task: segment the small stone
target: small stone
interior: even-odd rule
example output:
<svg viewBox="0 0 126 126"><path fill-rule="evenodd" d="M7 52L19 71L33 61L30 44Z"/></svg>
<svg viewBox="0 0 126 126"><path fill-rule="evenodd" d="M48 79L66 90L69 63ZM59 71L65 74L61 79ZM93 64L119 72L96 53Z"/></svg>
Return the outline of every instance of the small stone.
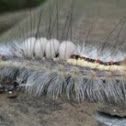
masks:
<svg viewBox="0 0 126 126"><path fill-rule="evenodd" d="M8 98L12 98L10 99L17 98L18 97L18 93L16 92L9 91L8 94Z"/></svg>

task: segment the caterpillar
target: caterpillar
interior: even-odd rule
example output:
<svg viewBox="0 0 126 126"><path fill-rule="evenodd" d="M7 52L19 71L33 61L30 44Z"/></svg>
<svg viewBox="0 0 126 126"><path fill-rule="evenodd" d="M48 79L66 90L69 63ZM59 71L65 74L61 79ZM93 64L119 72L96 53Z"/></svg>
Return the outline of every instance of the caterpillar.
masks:
<svg viewBox="0 0 126 126"><path fill-rule="evenodd" d="M6 79L14 85L13 89L23 89L25 92L30 93L36 96L40 96L45 95L50 97L56 99L63 96L68 99L76 101L80 103L86 100L93 102L112 103L125 104L126 100L126 87L125 72L126 68L125 63L125 45L123 44L117 47L119 40L120 35L125 23L125 18L121 19L112 30L107 37L104 42L96 42L92 43L89 41L80 41L85 37L78 35L74 35L75 31L78 26L76 23L74 26L74 21L82 22L82 16L77 8L83 8L80 4L82 0L77 1L73 0L64 0L66 1L58 0L45 1L45 5L40 7L36 10L29 14L29 17L24 20L5 34L0 36L0 41L4 42L0 46L1 61L0 62L0 77L1 83L6 83ZM120 27L117 34L115 42L111 43L107 43L112 33L117 29L115 28ZM79 19L75 18L78 14L81 15ZM74 10L76 7L76 12L74 16ZM87 40L89 37L90 31L87 36ZM61 13L66 10L66 13Z"/></svg>

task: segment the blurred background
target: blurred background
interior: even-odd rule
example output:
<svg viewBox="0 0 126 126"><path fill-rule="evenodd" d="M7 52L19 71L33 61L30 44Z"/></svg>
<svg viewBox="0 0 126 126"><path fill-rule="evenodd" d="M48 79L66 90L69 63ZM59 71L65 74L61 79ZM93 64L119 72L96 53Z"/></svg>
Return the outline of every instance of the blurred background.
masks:
<svg viewBox="0 0 126 126"><path fill-rule="evenodd" d="M45 0L0 0L0 13L3 13L13 11L19 10L27 8L32 8L43 3Z"/></svg>
<svg viewBox="0 0 126 126"><path fill-rule="evenodd" d="M72 21L72 31L73 37L72 35L72 40L76 40L81 42L86 41L96 44L96 42L104 42L108 37L107 42L112 43L112 42L116 43L117 40L124 44L126 43L126 34L125 36L126 31L126 27L125 23L126 17L126 1L124 0L73 0L74 1L76 2L74 6L74 11L72 15L73 16ZM15 38L15 36L20 37L21 35L19 34L30 34L31 28L30 23L33 23L32 28L32 30L33 34L37 28L37 24L38 20L40 17L39 7L37 6L43 5L43 9L41 14L42 18L40 26L40 34L43 36L47 37L46 34L45 30L50 31L45 28L49 28L48 27L49 21L49 17L51 17L53 21L57 12L56 13L56 8L52 13L51 11L51 16L48 8L50 3L49 0L0 0L0 42L2 41L6 41L6 39L10 40L11 38ZM62 34L68 13L70 9L71 3L72 0L62 0L57 0L59 3L59 28L58 33L62 38ZM56 28L56 23L52 27L55 32L51 32L54 36L55 38ZM55 8L56 4L55 5L55 0L50 0ZM67 31L68 25L65 30L65 34L67 37ZM34 19L33 12L37 13L35 18ZM31 22L31 14L33 18ZM110 32L115 28L114 32ZM118 27L115 26L119 23ZM19 23L20 25L20 31L19 28ZM26 21L25 23L22 21ZM34 28L34 32L33 31Z"/></svg>
<svg viewBox="0 0 126 126"><path fill-rule="evenodd" d="M11 28L12 27L16 24L23 20L24 18L28 16L28 10L36 7L37 6L38 6L44 3L47 0L0 0L0 35L4 32Z"/></svg>

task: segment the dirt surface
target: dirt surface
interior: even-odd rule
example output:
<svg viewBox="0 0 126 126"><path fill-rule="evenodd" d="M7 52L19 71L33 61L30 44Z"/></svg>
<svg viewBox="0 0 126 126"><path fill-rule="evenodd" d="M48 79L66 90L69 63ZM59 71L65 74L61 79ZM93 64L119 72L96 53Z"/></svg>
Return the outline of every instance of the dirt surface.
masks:
<svg viewBox="0 0 126 126"><path fill-rule="evenodd" d="M0 97L0 126L105 126L105 125L98 122L94 119L93 115L97 112L103 112L108 113L111 115L118 115L123 117L126 116L126 110L124 106L123 107L121 106L105 105L98 103L92 103L86 102L86 101L80 104L79 104L72 102L66 101L60 99L56 101L46 98L38 98L27 94L21 93L18 94L20 95L16 98L12 99L7 98L8 94L1 94Z"/></svg>
<svg viewBox="0 0 126 126"><path fill-rule="evenodd" d="M99 106L102 106L99 104L97 104L85 102L81 104L72 103L67 101L68 102L64 102L61 100L57 101L53 101L48 99L42 98L38 98L31 96L30 96L27 94L20 94L18 95L20 96L15 99L9 99L7 98L7 94L4 94L0 95L0 126L45 126L98 126L98 124L94 118L92 116L93 113L97 110Z"/></svg>

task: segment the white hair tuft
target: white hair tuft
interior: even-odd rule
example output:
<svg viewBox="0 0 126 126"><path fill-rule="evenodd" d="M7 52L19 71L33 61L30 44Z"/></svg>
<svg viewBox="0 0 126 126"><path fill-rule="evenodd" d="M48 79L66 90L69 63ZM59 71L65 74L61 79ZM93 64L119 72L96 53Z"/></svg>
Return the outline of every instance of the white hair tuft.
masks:
<svg viewBox="0 0 126 126"><path fill-rule="evenodd" d="M58 54L59 46L60 45L59 41L55 39L52 39L47 42L45 50L46 58L53 59L51 58L55 58L56 54Z"/></svg>
<svg viewBox="0 0 126 126"><path fill-rule="evenodd" d="M64 41L60 44L59 51L59 58L63 60L65 60L69 58L70 58L71 55L75 53L73 52L76 52L76 46L70 41Z"/></svg>

